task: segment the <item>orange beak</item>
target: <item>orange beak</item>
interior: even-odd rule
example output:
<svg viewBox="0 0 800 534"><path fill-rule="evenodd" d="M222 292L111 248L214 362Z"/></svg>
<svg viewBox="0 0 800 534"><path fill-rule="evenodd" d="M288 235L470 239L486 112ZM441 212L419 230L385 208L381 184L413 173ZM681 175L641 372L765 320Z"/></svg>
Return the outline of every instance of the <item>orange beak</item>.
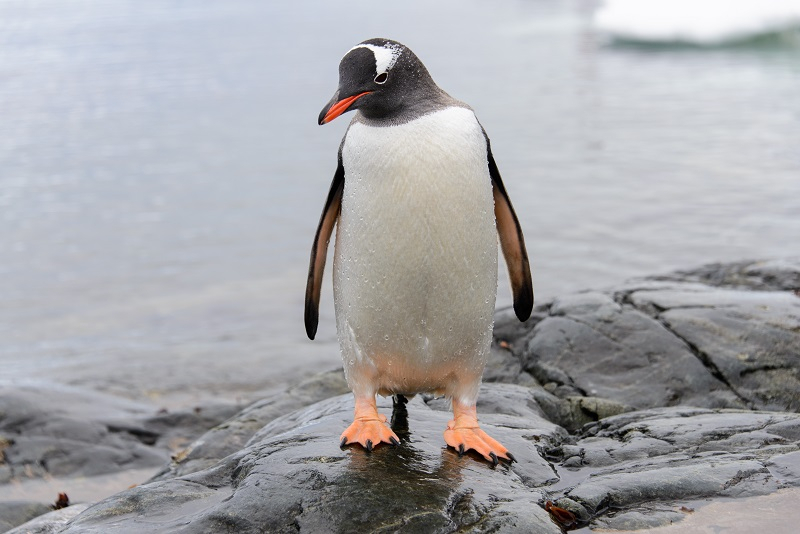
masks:
<svg viewBox="0 0 800 534"><path fill-rule="evenodd" d="M358 99L370 93L372 91L367 91L343 99L335 103L326 113L319 123L320 125L325 124L333 120L343 113Z"/></svg>

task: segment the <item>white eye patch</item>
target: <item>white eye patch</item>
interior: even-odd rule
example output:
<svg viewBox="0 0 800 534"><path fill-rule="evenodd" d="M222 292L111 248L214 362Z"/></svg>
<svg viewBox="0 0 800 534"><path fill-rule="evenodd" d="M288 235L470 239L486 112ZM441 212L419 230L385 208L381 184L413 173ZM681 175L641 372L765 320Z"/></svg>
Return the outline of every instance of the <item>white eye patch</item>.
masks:
<svg viewBox="0 0 800 534"><path fill-rule="evenodd" d="M376 65L376 75L378 75L386 72L393 67L400 55L403 48L397 45L388 44L384 46L378 46L370 44L359 44L349 50L348 53L353 50L359 48L365 48L370 50L374 54Z"/></svg>

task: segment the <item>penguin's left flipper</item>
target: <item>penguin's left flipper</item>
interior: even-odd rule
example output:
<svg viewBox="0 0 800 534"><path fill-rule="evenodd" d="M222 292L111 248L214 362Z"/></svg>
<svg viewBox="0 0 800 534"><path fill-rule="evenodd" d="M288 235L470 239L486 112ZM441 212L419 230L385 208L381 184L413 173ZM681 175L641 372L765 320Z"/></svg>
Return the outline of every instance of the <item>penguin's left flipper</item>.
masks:
<svg viewBox="0 0 800 534"><path fill-rule="evenodd" d="M502 459L510 463L516 459L504 446L484 432L478 425L475 406L460 406L454 403L454 419L449 422L444 434L444 438L449 447L453 447L460 455L469 450L473 450L495 465Z"/></svg>
<svg viewBox="0 0 800 534"><path fill-rule="evenodd" d="M311 252L305 299L305 326L308 337L313 340L316 334L319 320L319 307L321 288L329 241L340 212L345 175L340 150L338 164L320 220Z"/></svg>
<svg viewBox="0 0 800 534"><path fill-rule="evenodd" d="M519 222L504 186L498 169L492 154L489 140L484 131L487 144L487 150L488 166L493 188L495 218L502 250L508 268L513 294L515 312L520 321L526 321L530 316L532 311L534 299L532 282L529 261L522 231Z"/></svg>

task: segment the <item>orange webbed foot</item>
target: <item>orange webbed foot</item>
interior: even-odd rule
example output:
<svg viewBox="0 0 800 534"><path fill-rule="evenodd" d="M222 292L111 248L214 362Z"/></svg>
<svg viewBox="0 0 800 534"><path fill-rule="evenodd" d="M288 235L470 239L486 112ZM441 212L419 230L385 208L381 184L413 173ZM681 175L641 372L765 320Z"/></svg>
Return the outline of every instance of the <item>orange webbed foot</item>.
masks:
<svg viewBox="0 0 800 534"><path fill-rule="evenodd" d="M387 443L394 446L399 445L399 440L395 433L386 425L387 417L378 413L374 397L370 399L356 399L354 422L340 436L340 446L358 443L368 451L372 451L373 447L381 443Z"/></svg>
<svg viewBox="0 0 800 534"><path fill-rule="evenodd" d="M479 427L474 406L468 407L460 406L454 403L454 419L448 423L448 427L444 434L444 438L447 444L457 450L460 456L469 450L473 450L495 465L499 463L500 459L510 462L516 461L514 457L504 446L487 434Z"/></svg>

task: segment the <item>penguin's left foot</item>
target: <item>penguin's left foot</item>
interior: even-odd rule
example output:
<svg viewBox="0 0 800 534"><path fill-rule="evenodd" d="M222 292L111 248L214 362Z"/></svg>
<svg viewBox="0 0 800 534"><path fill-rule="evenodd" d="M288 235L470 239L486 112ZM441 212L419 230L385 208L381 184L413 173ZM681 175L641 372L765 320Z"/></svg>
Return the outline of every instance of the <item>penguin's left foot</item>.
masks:
<svg viewBox="0 0 800 534"><path fill-rule="evenodd" d="M356 399L354 421L342 434L340 438L340 446L358 443L370 453L374 447L381 443L387 443L395 446L399 444L399 440L396 434L386 425L387 417L378 413L375 397Z"/></svg>
<svg viewBox="0 0 800 534"><path fill-rule="evenodd" d="M458 404L454 401L454 419L449 422L444 434L444 438L449 447L453 447L462 456L467 450L473 450L495 465L499 464L499 460L504 460L510 463L516 461L514 457L504 446L480 429L477 419L476 406L466 406Z"/></svg>

